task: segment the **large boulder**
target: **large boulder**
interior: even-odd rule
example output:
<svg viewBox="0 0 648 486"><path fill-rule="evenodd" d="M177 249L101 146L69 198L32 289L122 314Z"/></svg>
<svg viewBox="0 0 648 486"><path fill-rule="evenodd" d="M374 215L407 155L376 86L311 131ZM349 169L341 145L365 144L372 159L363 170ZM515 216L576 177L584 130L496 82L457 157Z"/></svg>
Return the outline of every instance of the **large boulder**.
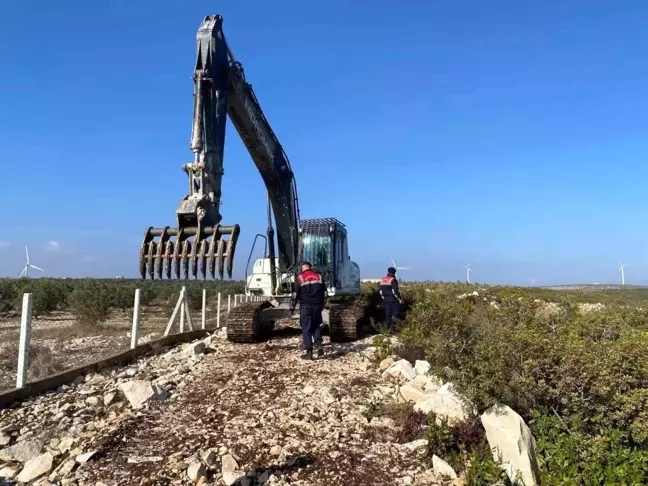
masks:
<svg viewBox="0 0 648 486"><path fill-rule="evenodd" d="M424 390L412 382L409 382L400 387L399 391L402 398L406 401L415 403L421 400L426 396Z"/></svg>
<svg viewBox="0 0 648 486"><path fill-rule="evenodd" d="M414 366L415 370L418 375L425 375L430 371L431 367L430 363L424 360L416 360Z"/></svg>
<svg viewBox="0 0 648 486"><path fill-rule="evenodd" d="M438 476L445 477L453 480L458 478L457 474L451 466L445 461L436 455L433 455L433 467L434 473Z"/></svg>
<svg viewBox="0 0 648 486"><path fill-rule="evenodd" d="M0 467L0 479L3 479L7 481L14 479L17 475L18 474L18 470L10 466Z"/></svg>
<svg viewBox="0 0 648 486"><path fill-rule="evenodd" d="M22 441L0 450L0 460L6 462L18 462L25 463L38 456L44 444L42 440L38 439L32 439L28 440Z"/></svg>
<svg viewBox="0 0 648 486"><path fill-rule="evenodd" d="M226 453L221 459L222 463L221 466L221 470L224 482L226 486L232 486L243 480L246 476L245 472L240 470L237 462L232 455Z"/></svg>
<svg viewBox="0 0 648 486"><path fill-rule="evenodd" d="M444 384L436 393L427 393L414 405L414 410L423 413L427 415L431 412L435 413L438 417L447 419L449 423L453 423L462 422L468 419L474 412L473 406L466 400L461 397L452 390L451 384Z"/></svg>
<svg viewBox="0 0 648 486"><path fill-rule="evenodd" d="M443 385L442 381L438 378L434 376L428 375L417 375L415 379L411 381L425 391L436 392Z"/></svg>
<svg viewBox="0 0 648 486"><path fill-rule="evenodd" d="M143 380L133 380L120 384L120 389L127 399L133 409L137 409L141 408L150 400L163 400L168 397L168 393L157 385L153 385L151 382Z"/></svg>
<svg viewBox="0 0 648 486"><path fill-rule="evenodd" d="M391 357L387 357L380 362L379 367L379 371L384 372L385 371L395 363L395 360Z"/></svg>
<svg viewBox="0 0 648 486"><path fill-rule="evenodd" d="M202 340L194 342L190 343L183 344L183 354L185 357L189 357L203 354L207 348L207 344Z"/></svg>
<svg viewBox="0 0 648 486"><path fill-rule="evenodd" d="M540 474L536 455L535 440L524 420L513 410L509 406L495 405L485 412L481 417L481 421L484 427L489 445L493 453L494 460L502 465L512 480L519 476L525 486L540 486Z"/></svg>
<svg viewBox="0 0 648 486"><path fill-rule="evenodd" d="M410 362L404 359L401 359L392 365L383 373L383 377L388 378L390 377L398 379L401 381L406 382L412 380L416 378L417 374Z"/></svg>
<svg viewBox="0 0 648 486"><path fill-rule="evenodd" d="M27 461L23 469L17 477L18 482L28 483L48 474L52 471L53 467L54 456L48 452L44 454L31 459Z"/></svg>

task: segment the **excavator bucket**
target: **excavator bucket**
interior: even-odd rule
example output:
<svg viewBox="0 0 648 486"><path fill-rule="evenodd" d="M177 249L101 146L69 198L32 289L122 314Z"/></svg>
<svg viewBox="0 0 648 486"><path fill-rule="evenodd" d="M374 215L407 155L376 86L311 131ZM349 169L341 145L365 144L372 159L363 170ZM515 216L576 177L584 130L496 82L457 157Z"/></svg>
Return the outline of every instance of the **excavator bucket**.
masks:
<svg viewBox="0 0 648 486"><path fill-rule="evenodd" d="M212 278L216 278L216 271L222 280L226 270L228 278L232 278L232 269L236 245L240 231L239 225L227 226L217 225L210 227L204 227L200 231L196 228L148 228L145 234L140 251L140 257L139 268L142 279L146 279L147 272L151 279L175 278L180 279L198 278L199 274L206 280L208 272Z"/></svg>

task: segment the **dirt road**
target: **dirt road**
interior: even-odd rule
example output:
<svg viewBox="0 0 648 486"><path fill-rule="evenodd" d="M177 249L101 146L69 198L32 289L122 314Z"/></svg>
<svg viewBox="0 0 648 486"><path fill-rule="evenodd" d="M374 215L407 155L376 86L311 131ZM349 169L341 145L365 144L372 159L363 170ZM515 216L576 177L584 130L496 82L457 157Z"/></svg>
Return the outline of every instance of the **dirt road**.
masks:
<svg viewBox="0 0 648 486"><path fill-rule="evenodd" d="M266 343L250 345L233 344L213 336L205 352L195 345L145 358L131 368L80 378L77 384L0 414L0 428L11 445L35 442L31 456L53 455L52 467L43 476L59 484L99 485L235 484L340 485L389 485L438 484L421 453L421 441L403 444L401 426L391 418L374 413L395 393L393 388L380 381L380 374L369 367L370 339L346 345L327 345L327 356L311 363L299 359L299 337L285 330ZM134 408L121 387L132 381L153 385L156 395L141 408ZM24 465L15 458L9 462L0 449L0 465L20 472Z"/></svg>

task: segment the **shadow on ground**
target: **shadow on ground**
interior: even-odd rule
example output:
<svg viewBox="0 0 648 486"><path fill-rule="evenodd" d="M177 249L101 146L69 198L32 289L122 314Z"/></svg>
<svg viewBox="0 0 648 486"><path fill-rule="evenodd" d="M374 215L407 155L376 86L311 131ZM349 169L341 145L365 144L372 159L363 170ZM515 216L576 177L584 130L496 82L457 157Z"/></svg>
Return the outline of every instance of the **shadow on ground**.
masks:
<svg viewBox="0 0 648 486"><path fill-rule="evenodd" d="M266 474L271 475L277 471L281 471L285 475L289 475L299 470L306 469L315 464L317 460L314 455L306 454L302 455L289 457L282 463L277 463L269 465L255 464L253 467L253 472L257 479L258 478ZM252 484L263 484L261 483L253 482Z"/></svg>

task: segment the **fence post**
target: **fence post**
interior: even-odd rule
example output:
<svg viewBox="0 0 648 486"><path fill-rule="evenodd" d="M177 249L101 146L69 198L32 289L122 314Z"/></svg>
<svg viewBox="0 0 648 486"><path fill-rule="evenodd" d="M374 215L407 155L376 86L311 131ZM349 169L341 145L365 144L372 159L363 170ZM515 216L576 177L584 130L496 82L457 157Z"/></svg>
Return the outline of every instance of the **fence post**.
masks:
<svg viewBox="0 0 648 486"><path fill-rule="evenodd" d="M219 328L220 328L221 311L221 292L218 293L217 302L217 323L216 327Z"/></svg>
<svg viewBox="0 0 648 486"><path fill-rule="evenodd" d="M19 346L18 366L17 373L16 388L22 388L27 382L29 344L31 336L32 304L32 293L24 293L23 299Z"/></svg>
<svg viewBox="0 0 648 486"><path fill-rule="evenodd" d="M231 308L231 294L228 294L227 312L229 315Z"/></svg>
<svg viewBox="0 0 648 486"><path fill-rule="evenodd" d="M181 289L181 295L180 300L181 298L180 317L180 333L184 333L184 326L186 307L186 303L185 294L186 288L184 285Z"/></svg>
<svg viewBox="0 0 648 486"><path fill-rule="evenodd" d="M185 310L187 323L190 331L194 331L193 323L191 318L189 305L186 290L183 295L184 299L184 308Z"/></svg>
<svg viewBox="0 0 648 486"><path fill-rule="evenodd" d="M207 294L207 290L203 288L202 299L202 314L201 329L205 330L206 326L206 308ZM220 297L220 292L219 294L219 299Z"/></svg>
<svg viewBox="0 0 648 486"><path fill-rule="evenodd" d="M164 333L164 336L168 336L170 332L177 314L180 309L181 309L183 300L183 295L182 290L171 317L168 323Z"/></svg>
<svg viewBox="0 0 648 486"><path fill-rule="evenodd" d="M131 336L131 349L135 349L138 343L140 323L140 289L136 289L135 292L134 305L132 325Z"/></svg>

